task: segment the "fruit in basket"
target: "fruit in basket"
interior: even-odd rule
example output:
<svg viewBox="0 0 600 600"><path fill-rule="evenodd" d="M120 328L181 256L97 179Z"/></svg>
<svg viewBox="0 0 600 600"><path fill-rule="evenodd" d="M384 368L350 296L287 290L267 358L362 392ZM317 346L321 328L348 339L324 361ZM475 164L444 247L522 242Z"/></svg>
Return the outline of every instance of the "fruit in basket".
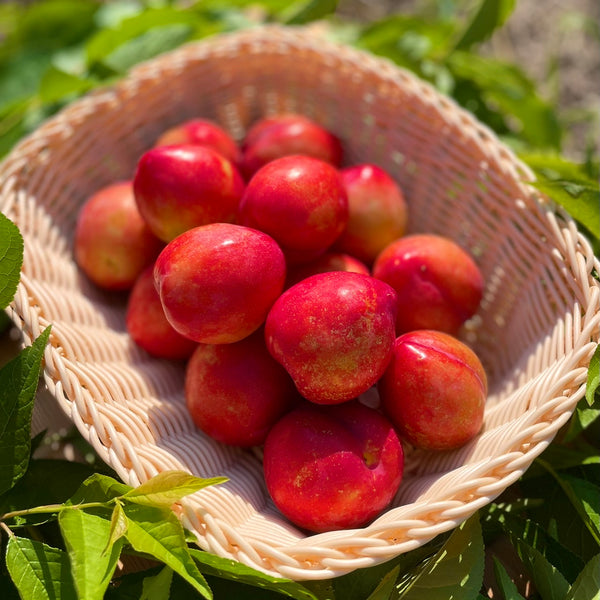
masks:
<svg viewBox="0 0 600 600"><path fill-rule="evenodd" d="M378 385L383 411L397 427L402 438L418 448L429 450L448 450L457 448L465 444L479 432L482 426L487 389L486 373L477 355L466 345L455 337L439 331L421 330L406 333L397 338L394 346L392 359Z"/></svg>
<svg viewBox="0 0 600 600"><path fill-rule="evenodd" d="M188 230L167 244L156 260L154 271L155 281L167 319L180 334L201 343L230 343L238 341L251 334L262 325L270 308L281 293L285 279L286 268L283 253L275 241L265 233L235 224L215 223Z"/></svg>
<svg viewBox="0 0 600 600"><path fill-rule="evenodd" d="M407 224L407 206L402 192L398 185L385 170L373 164L365 163L344 168L340 171L343 183L347 193L349 206L349 218L346 228L335 244L336 249L351 255L370 265L381 251L389 244L404 235Z"/></svg>
<svg viewBox="0 0 600 600"><path fill-rule="evenodd" d="M256 228L269 234L278 242L290 262L308 261L322 253L330 246L345 228L348 216L348 201L338 170L324 161L306 156L294 155L273 160L259 170L248 184L241 200L238 221L243 225Z"/></svg>
<svg viewBox="0 0 600 600"><path fill-rule="evenodd" d="M320 159L338 168L342 161L342 147L339 139L328 130L311 119L303 115L290 113L266 117L259 120L249 129L242 145L242 152L241 169L246 179L250 179L261 167L273 160L284 156L301 154Z"/></svg>
<svg viewBox="0 0 600 600"><path fill-rule="evenodd" d="M164 245L151 231L141 216L135 203L131 181L119 181L104 187L88 198L79 211L75 228L74 243L74 253L77 264L96 285L108 290L129 290L145 267L152 264Z"/></svg>
<svg viewBox="0 0 600 600"><path fill-rule="evenodd" d="M387 507L398 489L402 478L404 461L402 445L391 423L377 411L354 400L343 404L332 406L303 405L293 410L279 420L270 431L265 442L263 466L267 488L274 502L283 514L298 526L314 532L360 527L368 523Z"/></svg>
<svg viewBox="0 0 600 600"><path fill-rule="evenodd" d="M286 289L306 278L312 275L326 272L337 271L355 272L370 275L370 270L365 264L352 256L339 252L326 252L310 262L296 265L291 265L288 270L288 274L286 280Z"/></svg>
<svg viewBox="0 0 600 600"><path fill-rule="evenodd" d="M396 295L393 289L383 282L363 274L336 271L314 275L289 288L277 299L267 316L265 327L265 337L268 349L277 361L281 363L290 374L302 396L313 402L321 404L336 404L354 398L372 386L382 375L390 359L395 336L394 329L396 305Z"/></svg>
<svg viewBox="0 0 600 600"><path fill-rule="evenodd" d="M140 213L156 236L167 243L180 234L194 227L217 222L234 222L244 187L244 183L236 167L226 158L210 148L191 145L175 145L154 148L144 153L139 160L133 181L135 197Z"/></svg>
<svg viewBox="0 0 600 600"><path fill-rule="evenodd" d="M451 239L432 234L412 234L399 239L388 245L378 256L372 268L373 276L389 284L398 293L398 307L396 330L398 335L415 329L433 329L456 335L464 322L476 313L482 298L484 283L481 271L470 254Z"/></svg>
<svg viewBox="0 0 600 600"><path fill-rule="evenodd" d="M126 313L126 327L129 334L135 343L153 356L173 360L183 360L189 358L196 347L197 343L179 334L171 325L166 318L159 295L155 288L153 271L155 266L151 264L140 275L133 286L129 295Z"/></svg>
<svg viewBox="0 0 600 600"><path fill-rule="evenodd" d="M211 120L197 118L187 120L164 131L158 138L155 143L155 147L170 145L190 144L208 147L216 151L230 161L235 165L239 164L241 154L238 145L228 132Z"/></svg>
<svg viewBox="0 0 600 600"><path fill-rule="evenodd" d="M199 344L188 362L185 381L185 396L188 409L197 427L214 439L225 444L247 447L263 444L268 432L274 423L298 401L298 395L292 380L282 366L273 359L266 348L263 332L260 330L240 341L229 344Z"/></svg>

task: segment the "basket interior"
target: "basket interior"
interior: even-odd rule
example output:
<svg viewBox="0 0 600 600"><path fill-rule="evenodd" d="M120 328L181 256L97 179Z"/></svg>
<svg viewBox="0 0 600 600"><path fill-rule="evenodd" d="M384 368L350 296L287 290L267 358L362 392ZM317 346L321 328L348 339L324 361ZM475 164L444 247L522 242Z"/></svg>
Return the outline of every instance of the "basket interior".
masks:
<svg viewBox="0 0 600 600"><path fill-rule="evenodd" d="M0 209L16 221L24 236L26 252L22 279L12 313L29 341L52 322L51 345L46 352L45 382L53 397L94 447L127 483L135 485L168 468L184 469L201 476L227 475L230 482L192 495L181 506L181 516L204 548L271 573L298 579L328 577L382 561L417 546L459 523L514 482L566 422L583 391L589 361L599 334L598 286L591 276L593 253L570 219L553 208L526 184L531 174L492 133L428 85L383 60L291 30L269 28L221 37L190 45L136 68L124 82L74 103L17 147L0 170ZM125 331L125 296L103 293L86 280L74 264L71 244L78 207L100 186L132 177L138 158L166 128L196 115L216 120L239 140L258 117L283 111L304 113L338 134L344 145L346 165L373 161L389 171L403 187L409 207L409 231L438 233L454 239L475 256L487 283L479 313L460 332L481 358L491 386L482 433L460 450L434 454L408 450L405 478L391 509L364 530L308 535L287 523L273 506L263 484L259 450L249 452L222 446L195 430L183 401L183 366L152 358L134 346Z"/></svg>

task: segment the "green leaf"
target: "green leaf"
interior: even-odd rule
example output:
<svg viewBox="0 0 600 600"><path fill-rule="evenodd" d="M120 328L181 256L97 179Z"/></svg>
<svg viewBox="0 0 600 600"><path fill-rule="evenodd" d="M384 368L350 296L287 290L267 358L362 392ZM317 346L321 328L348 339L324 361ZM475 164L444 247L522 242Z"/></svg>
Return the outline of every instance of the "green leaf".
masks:
<svg viewBox="0 0 600 600"><path fill-rule="evenodd" d="M25 48L15 51L0 67L0 108L5 110L16 102L30 98L36 94L39 86L39 81L51 62L51 57L48 52L34 48Z"/></svg>
<svg viewBox="0 0 600 600"><path fill-rule="evenodd" d="M561 142L562 132L554 107L539 96L535 85L517 65L500 61L468 52L457 50L448 57L447 65L455 77L469 81L480 90L481 98L503 116L506 121L517 121L518 125L515 129L520 139L534 148L559 150Z"/></svg>
<svg viewBox="0 0 600 600"><path fill-rule="evenodd" d="M368 597L376 591L381 581L387 578L388 573L398 568L399 574L417 570L419 565L423 564L434 556L443 546L450 536L448 532L435 538L431 541L411 551L378 565L366 568L358 569L348 574L337 577L332 580L335 597L344 600L362 600Z"/></svg>
<svg viewBox="0 0 600 600"><path fill-rule="evenodd" d="M78 95L83 93L93 88L96 84L95 82L66 72L54 66L51 66L44 74L40 82L39 95L43 102L50 103L59 101L69 96Z"/></svg>
<svg viewBox="0 0 600 600"><path fill-rule="evenodd" d="M196 31L206 30L212 33L218 31L219 25L208 22L200 15L190 10L182 10L173 7L149 8L138 14L120 21L117 27L104 29L89 39L86 49L88 64L91 68L97 64L102 64L113 55L114 66L120 68L127 63L130 67L134 52L130 49L119 59L118 49L128 43L156 28L162 28L175 25L180 25L191 27ZM151 47L153 43L151 38L147 48L139 48L147 53L153 51ZM140 60L144 57L140 56L136 59Z"/></svg>
<svg viewBox="0 0 600 600"><path fill-rule="evenodd" d="M586 480L574 477L564 473L558 474L549 464L542 460L538 459L538 461L556 480L598 545L600 545L600 513L597 506L600 495L600 487Z"/></svg>
<svg viewBox="0 0 600 600"><path fill-rule="evenodd" d="M128 522L121 502L117 500L115 503L111 517L110 525L109 538L106 546L103 552L108 552L111 546L115 544L119 540L127 534Z"/></svg>
<svg viewBox="0 0 600 600"><path fill-rule="evenodd" d="M170 596L172 579L173 579L173 570L168 567L164 567L155 575L144 578L142 593L139 600L169 600Z"/></svg>
<svg viewBox="0 0 600 600"><path fill-rule="evenodd" d="M104 517L87 511L74 508L65 508L59 514L58 522L67 550L71 566L72 577L79 597L88 600L102 600L116 568L122 545L122 539L117 540L111 546L108 552L103 552L107 547L111 534L111 522Z"/></svg>
<svg viewBox="0 0 600 600"><path fill-rule="evenodd" d="M591 407L594 403L595 396L600 386L600 345L598 345L593 355L589 365L585 396L589 406Z"/></svg>
<svg viewBox="0 0 600 600"><path fill-rule="evenodd" d="M476 599L482 584L484 565L484 547L479 515L475 514L455 530L439 552L422 566L416 574L402 580L399 585L397 598L403 600L446 600L450 598L460 598L464 600Z"/></svg>
<svg viewBox="0 0 600 600"><path fill-rule="evenodd" d="M82 2L78 0L54 0L43 2L37 2L30 5L23 15L20 21L18 35L28 47L39 48L46 50L65 47L79 42L88 36L95 29L94 16L99 4L95 2Z"/></svg>
<svg viewBox="0 0 600 600"><path fill-rule="evenodd" d="M146 482L126 493L122 499L139 504L157 506L168 508L175 502L186 496L206 487L227 481L226 477L202 478L196 477L184 471L171 470L159 473Z"/></svg>
<svg viewBox="0 0 600 600"><path fill-rule="evenodd" d="M103 64L117 73L124 73L136 64L154 57L160 54L176 48L191 38L194 28L187 24L173 24L160 27L155 27L133 39L129 40L121 45L103 59Z"/></svg>
<svg viewBox="0 0 600 600"><path fill-rule="evenodd" d="M576 407L563 440L566 444L578 438L579 435L586 430L600 419L600 392L596 388L592 401L592 405L589 405L587 397L581 398Z"/></svg>
<svg viewBox="0 0 600 600"><path fill-rule="evenodd" d="M280 594L301 600L316 600L320 596L316 596L300 583L287 579L270 576L231 559L223 558L195 548L190 548L189 552L198 565L201 572L218 578L229 580L276 592Z"/></svg>
<svg viewBox="0 0 600 600"><path fill-rule="evenodd" d="M593 557L586 565L569 591L566 600L600 600L600 554Z"/></svg>
<svg viewBox="0 0 600 600"><path fill-rule="evenodd" d="M37 541L19 537L11 536L7 544L6 565L9 573L20 594L22 600L76 600L77 597L69 570L69 562L67 553Z"/></svg>
<svg viewBox="0 0 600 600"><path fill-rule="evenodd" d="M596 238L600 238L600 213L598 209L600 202L600 186L598 181L589 176L581 166L556 155L534 154L521 154L522 159L534 170L537 180L531 184L547 195L568 211L571 216L585 227Z"/></svg>
<svg viewBox="0 0 600 600"><path fill-rule="evenodd" d="M33 343L30 347L26 348L16 357L0 369L0 494L11 488L26 472L30 457L31 437L31 419L35 394L41 369L41 363L50 332L50 325Z"/></svg>
<svg viewBox="0 0 600 600"><path fill-rule="evenodd" d="M501 562L494 556L493 558L494 564L494 570L495 578L501 592L502 592L504 600L525 600L522 595L520 595L516 586L509 576Z"/></svg>
<svg viewBox="0 0 600 600"><path fill-rule="evenodd" d="M204 578L198 569L191 556L186 543L183 527L177 517L171 510L157 507L125 504L124 508L128 523L126 536L133 549L137 551L153 557L167 565L194 587L196 591L206 598L212 598L210 590Z"/></svg>
<svg viewBox="0 0 600 600"><path fill-rule="evenodd" d="M46 505L61 504L67 500L77 489L81 484L81 482L92 474L92 469L87 465L78 462L53 459L33 459L29 464L27 471L11 490L0 496L0 514ZM37 514L24 517L20 517L14 521L19 525L24 524L31 525L43 523L48 520L49 515Z"/></svg>
<svg viewBox="0 0 600 600"><path fill-rule="evenodd" d="M534 549L562 573L569 582L573 582L585 563L574 553L551 535L550 531L531 519L516 515L507 510L511 505L506 506L495 504L488 509L485 525L489 529L490 522L494 522L504 532L515 547L521 542Z"/></svg>
<svg viewBox="0 0 600 600"><path fill-rule="evenodd" d="M107 502L115 498L122 496L133 488L118 481L111 477L97 473L94 473L91 477L87 478L69 500L71 504L75 505L90 502Z"/></svg>
<svg viewBox="0 0 600 600"><path fill-rule="evenodd" d="M0 310L5 309L12 301L16 292L20 277L20 272L23 260L23 239L17 226L9 219L0 212Z"/></svg>
<svg viewBox="0 0 600 600"><path fill-rule="evenodd" d="M400 572L400 566L396 566L383 577L378 585L368 597L367 600L387 600L391 597L395 590L395 585Z"/></svg>
<svg viewBox="0 0 600 600"><path fill-rule="evenodd" d="M304 24L327 17L335 12L338 4L338 0L304 0L299 2L293 2L289 8L284 14L280 15L280 19L288 25L297 25Z"/></svg>
<svg viewBox="0 0 600 600"><path fill-rule="evenodd" d="M375 22L364 28L355 43L360 48L388 58L397 64L431 80L423 70L423 61L428 60L447 70L440 60L449 50L449 43L455 31L455 23L451 21L431 21L412 15L395 14Z"/></svg>
<svg viewBox="0 0 600 600"><path fill-rule="evenodd" d="M549 562L539 551L533 548L521 540L515 540L515 547L522 561L528 569L530 575L538 592L543 600L564 600L570 587L569 583L556 567Z"/></svg>
<svg viewBox="0 0 600 600"><path fill-rule="evenodd" d="M487 40L495 30L502 26L513 11L515 6L515 0L484 0L480 3L477 11L457 43L455 47L460 50L467 50L476 44Z"/></svg>

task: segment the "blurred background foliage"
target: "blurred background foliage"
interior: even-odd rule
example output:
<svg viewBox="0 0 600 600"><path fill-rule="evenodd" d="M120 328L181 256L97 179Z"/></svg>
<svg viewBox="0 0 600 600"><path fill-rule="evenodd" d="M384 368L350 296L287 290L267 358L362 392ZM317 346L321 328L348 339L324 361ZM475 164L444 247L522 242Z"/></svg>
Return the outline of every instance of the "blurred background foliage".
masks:
<svg viewBox="0 0 600 600"><path fill-rule="evenodd" d="M600 72L599 31L600 4L594 0L574 0L567 6L554 0L398 0L394 1L338 0L113 0L48 0L22 2L8 1L0 5L0 157L49 116L80 95L124 76L133 65L181 45L210 35L271 22L314 27L315 32L383 56L419 75L453 98L492 129L533 167L545 192L549 192L583 224L594 240L600 227L596 212L600 120L596 98L589 91ZM536 23L544 30L542 46ZM552 155L551 169L544 159ZM547 30L548 18L554 27Z"/></svg>

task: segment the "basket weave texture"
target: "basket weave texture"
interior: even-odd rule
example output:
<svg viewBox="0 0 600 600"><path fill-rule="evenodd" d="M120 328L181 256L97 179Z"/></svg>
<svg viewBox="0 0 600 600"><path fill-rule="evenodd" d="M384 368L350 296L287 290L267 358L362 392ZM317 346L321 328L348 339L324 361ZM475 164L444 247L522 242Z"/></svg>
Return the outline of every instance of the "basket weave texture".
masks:
<svg viewBox="0 0 600 600"><path fill-rule="evenodd" d="M265 27L219 36L188 45L135 68L124 81L74 102L17 146L0 167L0 210L18 225L26 241L22 278L10 312L28 344L50 323L53 331L45 353L44 380L50 394L87 440L124 481L134 486L167 469L182 469L203 477L226 475L230 481L186 497L177 508L185 525L196 534L200 547L271 574L299 580L329 578L388 560L458 525L516 481L568 420L584 391L588 365L598 341L600 326L600 288L591 273L600 265L571 219L526 184L531 172L485 127L429 85L384 60L319 38L301 29ZM365 528L308 535L287 522L270 501L263 482L260 454L220 445L195 429L183 402L183 366L154 359L135 347L124 329L125 298L100 292L78 271L73 258L73 229L79 206L97 189L116 180L131 178L139 157L167 127L196 116L215 119L239 139L258 117L284 111L302 112L331 129L343 140L348 164L372 161L389 170L404 190L410 209L409 231L448 235L473 254L487 280L480 311L460 332L482 359L491 384L483 431L460 450L433 454L407 449L405 478L389 510Z"/></svg>

